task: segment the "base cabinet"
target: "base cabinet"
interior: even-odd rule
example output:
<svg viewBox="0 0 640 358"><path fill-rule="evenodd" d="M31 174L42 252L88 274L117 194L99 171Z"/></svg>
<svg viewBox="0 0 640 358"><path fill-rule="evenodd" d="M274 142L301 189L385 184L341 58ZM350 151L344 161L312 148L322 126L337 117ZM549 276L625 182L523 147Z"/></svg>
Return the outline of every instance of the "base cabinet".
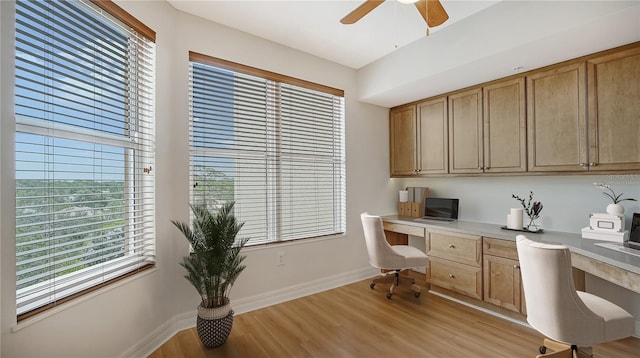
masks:
<svg viewBox="0 0 640 358"><path fill-rule="evenodd" d="M519 262L517 259L517 251L515 242L504 240L494 239L485 237L483 241L483 251L484 301L515 312L526 313Z"/></svg>
<svg viewBox="0 0 640 358"><path fill-rule="evenodd" d="M477 299L482 299L482 237L479 236L446 232L428 231L428 255L430 259L430 267L427 277L428 283Z"/></svg>

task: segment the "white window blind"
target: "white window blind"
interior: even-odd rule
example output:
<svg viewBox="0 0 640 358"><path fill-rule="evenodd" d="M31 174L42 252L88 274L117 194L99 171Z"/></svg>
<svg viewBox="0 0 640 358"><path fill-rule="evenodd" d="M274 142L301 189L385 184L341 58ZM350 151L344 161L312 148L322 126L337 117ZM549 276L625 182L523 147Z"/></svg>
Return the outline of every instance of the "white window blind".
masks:
<svg viewBox="0 0 640 358"><path fill-rule="evenodd" d="M16 48L15 91L16 131L16 279L17 313L20 319L118 278L151 266L154 261L154 126L153 119L154 43L94 5L76 1L16 1Z"/></svg>
<svg viewBox="0 0 640 358"><path fill-rule="evenodd" d="M190 74L191 202L207 202L212 208L228 201L236 201L235 211L241 221L246 222L239 236L250 238L249 245L285 240L308 238L341 233L345 231L345 181L343 96L271 79L268 73L260 77L261 71L252 69L259 76L192 60Z"/></svg>

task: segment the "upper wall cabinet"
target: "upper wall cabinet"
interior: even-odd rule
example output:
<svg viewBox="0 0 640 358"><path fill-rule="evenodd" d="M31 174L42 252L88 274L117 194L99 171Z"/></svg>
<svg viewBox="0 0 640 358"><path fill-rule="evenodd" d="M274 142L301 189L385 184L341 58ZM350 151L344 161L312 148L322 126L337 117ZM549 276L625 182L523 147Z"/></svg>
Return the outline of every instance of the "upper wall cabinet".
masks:
<svg viewBox="0 0 640 358"><path fill-rule="evenodd" d="M525 94L525 78L518 78L500 82L483 87L484 111L484 172L521 172L527 169L526 154L526 117Z"/></svg>
<svg viewBox="0 0 640 358"><path fill-rule="evenodd" d="M528 146L529 156L528 171L585 171L588 167L586 141L586 102L585 63L581 62L533 74L527 77L527 96Z"/></svg>
<svg viewBox="0 0 640 358"><path fill-rule="evenodd" d="M392 109L390 113L390 130L391 176L399 176L434 174L443 174L448 172L447 129L447 97L442 97L412 105Z"/></svg>
<svg viewBox="0 0 640 358"><path fill-rule="evenodd" d="M417 170L418 174L442 174L448 172L448 152L447 97L442 97L436 99L419 103L417 105L418 143L418 156L417 160L418 164Z"/></svg>
<svg viewBox="0 0 640 358"><path fill-rule="evenodd" d="M622 170L635 170L640 169L640 48L631 49L594 58L587 61L589 114L589 171Z"/></svg>
<svg viewBox="0 0 640 358"><path fill-rule="evenodd" d="M390 112L390 170L392 176L400 175L412 175L416 174L416 140L417 136L416 105L411 105L392 109Z"/></svg>
<svg viewBox="0 0 640 358"><path fill-rule="evenodd" d="M483 133L482 110L482 88L477 88L471 90L458 93L449 96L449 161L450 173L482 173L484 168L483 155Z"/></svg>

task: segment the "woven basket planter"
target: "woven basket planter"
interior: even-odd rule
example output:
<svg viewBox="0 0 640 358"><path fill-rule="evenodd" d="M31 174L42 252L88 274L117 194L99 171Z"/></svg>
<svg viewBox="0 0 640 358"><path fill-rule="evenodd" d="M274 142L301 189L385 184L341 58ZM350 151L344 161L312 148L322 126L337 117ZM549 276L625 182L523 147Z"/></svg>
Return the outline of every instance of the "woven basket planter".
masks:
<svg viewBox="0 0 640 358"><path fill-rule="evenodd" d="M214 308L205 308L198 306L197 326L196 326L199 337L203 344L208 348L212 348L217 347L225 343L232 329L234 312L231 307L231 305L227 300L227 304L223 306Z"/></svg>

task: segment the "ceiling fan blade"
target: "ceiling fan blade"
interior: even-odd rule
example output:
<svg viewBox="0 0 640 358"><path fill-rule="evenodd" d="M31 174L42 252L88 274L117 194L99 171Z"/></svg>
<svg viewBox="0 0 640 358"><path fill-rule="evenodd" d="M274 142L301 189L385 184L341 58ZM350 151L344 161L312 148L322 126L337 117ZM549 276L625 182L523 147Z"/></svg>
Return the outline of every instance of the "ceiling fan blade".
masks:
<svg viewBox="0 0 640 358"><path fill-rule="evenodd" d="M446 21L449 17L447 13L442 5L439 0L420 0L414 4L417 9L429 27L435 27L440 25Z"/></svg>
<svg viewBox="0 0 640 358"><path fill-rule="evenodd" d="M344 17L339 21L343 24L352 24L358 21L367 14L377 7L382 4L386 0L366 0L365 2Z"/></svg>

